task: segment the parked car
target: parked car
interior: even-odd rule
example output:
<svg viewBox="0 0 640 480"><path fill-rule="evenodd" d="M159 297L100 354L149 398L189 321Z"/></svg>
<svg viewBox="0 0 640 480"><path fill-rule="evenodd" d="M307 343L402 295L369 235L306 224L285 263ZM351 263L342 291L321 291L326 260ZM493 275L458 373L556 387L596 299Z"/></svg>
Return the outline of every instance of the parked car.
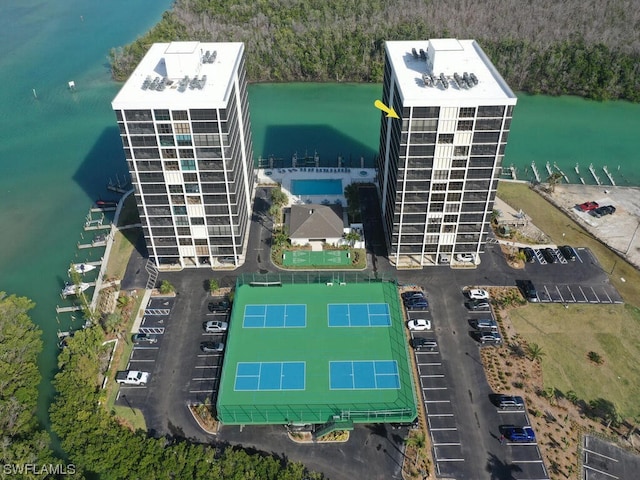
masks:
<svg viewBox="0 0 640 480"><path fill-rule="evenodd" d="M208 307L209 312L225 312L229 311L230 307L230 303L227 301L219 301L217 302L209 302Z"/></svg>
<svg viewBox="0 0 640 480"><path fill-rule="evenodd" d="M203 324L205 332L210 333L214 333L223 332L228 329L228 323L223 321L211 320L213 321L208 321Z"/></svg>
<svg viewBox="0 0 640 480"><path fill-rule="evenodd" d="M552 248L544 248L540 250L542 254L547 263L556 263L559 261L558 258Z"/></svg>
<svg viewBox="0 0 640 480"><path fill-rule="evenodd" d="M534 263L535 261L535 253L533 249L529 247L525 247L520 249L520 251L524 254L526 262L530 263Z"/></svg>
<svg viewBox="0 0 640 480"><path fill-rule="evenodd" d="M597 208L590 211L591 215L592 215L598 218L611 214L615 213L616 210L614 206L608 205L606 206L602 206Z"/></svg>
<svg viewBox="0 0 640 480"><path fill-rule="evenodd" d="M409 320L407 323L409 330L416 331L432 330L431 329L431 321L426 319L415 319L413 320Z"/></svg>
<svg viewBox="0 0 640 480"><path fill-rule="evenodd" d="M158 339L156 335L144 333L137 333L132 336L132 341L134 344L138 344L147 343L152 344L157 343Z"/></svg>
<svg viewBox="0 0 640 480"><path fill-rule="evenodd" d="M529 280L516 280L516 286L519 288L526 300L530 302L538 302L539 300L536 289L533 283Z"/></svg>
<svg viewBox="0 0 640 480"><path fill-rule="evenodd" d="M487 344L498 345L502 344L502 339L501 335L497 332L493 331L480 331L477 335L478 340L482 345Z"/></svg>
<svg viewBox="0 0 640 480"><path fill-rule="evenodd" d="M416 350L433 350L437 348L437 342L434 340L417 337L410 340L411 346Z"/></svg>
<svg viewBox="0 0 640 480"><path fill-rule="evenodd" d="M503 395L499 395L496 402L499 409L507 410L522 411L525 409L524 399L520 396Z"/></svg>
<svg viewBox="0 0 640 480"><path fill-rule="evenodd" d="M490 309L490 304L488 300L477 299L471 300L470 300L464 304L470 310L486 310Z"/></svg>
<svg viewBox="0 0 640 480"><path fill-rule="evenodd" d="M559 250L565 259L569 261L574 261L576 260L576 256L575 252L573 248L567 245L559 246Z"/></svg>
<svg viewBox="0 0 640 480"><path fill-rule="evenodd" d="M502 428L503 435L510 441L515 442L535 442L536 438L533 429L529 426L506 426Z"/></svg>
<svg viewBox="0 0 640 480"><path fill-rule="evenodd" d="M405 303L406 308L409 310L424 310L428 309L428 303L426 299L422 298L422 299L418 298L416 299L412 299L406 302Z"/></svg>
<svg viewBox="0 0 640 480"><path fill-rule="evenodd" d="M474 254L470 253L460 253L455 255L455 257L456 261L466 263L470 263L475 261L475 258Z"/></svg>
<svg viewBox="0 0 640 480"><path fill-rule="evenodd" d="M215 353L222 352L224 349L224 344L220 342L214 342L208 341L206 342L201 342L200 347L201 350L205 353Z"/></svg>
<svg viewBox="0 0 640 480"><path fill-rule="evenodd" d="M472 320L472 324L475 329L482 332L498 332L498 326L494 319L482 319Z"/></svg>
<svg viewBox="0 0 640 480"><path fill-rule="evenodd" d="M467 292L467 296L472 300L487 300L489 299L489 295L487 291L483 289L469 289Z"/></svg>
<svg viewBox="0 0 640 480"><path fill-rule="evenodd" d="M589 211L594 210L599 207L598 203L594 201L589 201L581 204L577 206L578 209L584 212L588 212Z"/></svg>
<svg viewBox="0 0 640 480"><path fill-rule="evenodd" d="M409 291L407 292L403 292L401 296L402 296L403 302L406 303L414 300L415 299L424 299L426 302L426 298L423 292L419 291Z"/></svg>

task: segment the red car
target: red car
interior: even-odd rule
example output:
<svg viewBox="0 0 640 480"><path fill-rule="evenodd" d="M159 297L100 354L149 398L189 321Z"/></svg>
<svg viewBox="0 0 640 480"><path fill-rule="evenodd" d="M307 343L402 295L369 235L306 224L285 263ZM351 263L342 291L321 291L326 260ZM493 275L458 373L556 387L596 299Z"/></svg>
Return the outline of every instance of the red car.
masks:
<svg viewBox="0 0 640 480"><path fill-rule="evenodd" d="M582 204L578 205L578 207L580 210L585 212L594 210L599 207L598 203L593 201L589 201Z"/></svg>

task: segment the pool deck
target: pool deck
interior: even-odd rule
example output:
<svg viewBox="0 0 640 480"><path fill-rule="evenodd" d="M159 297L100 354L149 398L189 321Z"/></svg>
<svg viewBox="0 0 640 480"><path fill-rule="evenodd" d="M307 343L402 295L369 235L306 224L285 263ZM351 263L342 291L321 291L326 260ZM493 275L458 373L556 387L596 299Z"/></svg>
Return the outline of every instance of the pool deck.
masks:
<svg viewBox="0 0 640 480"><path fill-rule="evenodd" d="M257 169L258 183L263 185L282 184L282 190L288 195L289 203L285 206L290 206L294 204L337 204L346 205L346 200L343 194L337 195L326 194L316 195L293 195L291 185L292 180L341 180L343 189L351 183L371 183L375 181L376 175L375 169L357 168L315 167L301 167L297 168L267 169Z"/></svg>

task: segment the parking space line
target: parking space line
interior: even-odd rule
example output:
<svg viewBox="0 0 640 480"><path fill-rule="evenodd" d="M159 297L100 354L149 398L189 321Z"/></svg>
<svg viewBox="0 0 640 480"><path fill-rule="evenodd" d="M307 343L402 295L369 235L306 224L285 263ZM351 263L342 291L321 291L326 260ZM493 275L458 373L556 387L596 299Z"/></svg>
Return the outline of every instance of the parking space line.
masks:
<svg viewBox="0 0 640 480"><path fill-rule="evenodd" d="M423 387L424 392L425 391L436 390L446 390L449 388L447 387Z"/></svg>
<svg viewBox="0 0 640 480"><path fill-rule="evenodd" d="M555 286L555 287L559 297L562 302L565 302L565 300L560 291L558 285Z"/></svg>
<svg viewBox="0 0 640 480"><path fill-rule="evenodd" d="M189 393L212 393L215 391L213 390L190 390Z"/></svg>
<svg viewBox="0 0 640 480"><path fill-rule="evenodd" d="M607 291L605 290L607 289L603 289L603 292L604 294L607 298L608 299L608 303L614 303L610 296L609 296Z"/></svg>
<svg viewBox="0 0 640 480"><path fill-rule="evenodd" d="M526 446L537 445L537 443L535 442L506 442L507 445L513 445L517 446L519 445Z"/></svg>
<svg viewBox="0 0 640 480"><path fill-rule="evenodd" d="M537 459L539 460L513 460L512 463L533 464L534 463L543 463L543 460L541 459Z"/></svg>
<svg viewBox="0 0 640 480"><path fill-rule="evenodd" d="M432 362L430 363L419 363L416 365L421 366L440 366L443 364L440 362Z"/></svg>
<svg viewBox="0 0 640 480"><path fill-rule="evenodd" d="M213 365L209 366L205 365L206 366L195 366L196 369L214 368L220 368L220 366L218 365Z"/></svg>
<svg viewBox="0 0 640 480"><path fill-rule="evenodd" d="M435 374L431 375L420 375L420 378L444 378L445 375L443 374Z"/></svg>
<svg viewBox="0 0 640 480"><path fill-rule="evenodd" d="M439 431L457 431L458 429L454 427L449 427L451 428L430 428L428 429L432 432Z"/></svg>
<svg viewBox="0 0 640 480"><path fill-rule="evenodd" d="M155 362L155 359L137 359L131 358L130 360L130 364L132 362Z"/></svg>
<svg viewBox="0 0 640 480"><path fill-rule="evenodd" d="M436 459L436 462L463 462L466 460L463 458L440 458Z"/></svg>
<svg viewBox="0 0 640 480"><path fill-rule="evenodd" d="M453 443L435 443L432 445L437 446L459 446L462 444L459 442L455 443L451 442Z"/></svg>
<svg viewBox="0 0 640 480"><path fill-rule="evenodd" d="M133 348L134 352L136 350L155 350L159 349L159 347L141 346L134 346Z"/></svg>
<svg viewBox="0 0 640 480"><path fill-rule="evenodd" d="M615 458L607 456L598 452L584 448L583 450L586 452L594 454L605 458L609 460L611 460L617 463L619 460Z"/></svg>
<svg viewBox="0 0 640 480"><path fill-rule="evenodd" d="M218 378L216 377L194 377L190 380L198 381L202 381L215 380Z"/></svg>
<svg viewBox="0 0 640 480"><path fill-rule="evenodd" d="M196 356L199 358L208 358L217 357L221 355L221 353L217 354L200 354Z"/></svg>
<svg viewBox="0 0 640 480"><path fill-rule="evenodd" d="M584 299L585 300L579 300L576 302L581 303L588 303L588 299L583 291L581 286L578 286L578 288Z"/></svg>
<svg viewBox="0 0 640 480"><path fill-rule="evenodd" d="M585 464L585 465L582 466L586 469L588 469L601 474L617 479L619 478L619 477L609 473L602 471L590 466Z"/></svg>
<svg viewBox="0 0 640 480"><path fill-rule="evenodd" d="M449 400L425 400L424 402L425 404L432 403L451 403L451 401Z"/></svg>
<svg viewBox="0 0 640 480"><path fill-rule="evenodd" d="M453 414L444 413L442 414L427 414L427 417L452 417L455 415Z"/></svg>

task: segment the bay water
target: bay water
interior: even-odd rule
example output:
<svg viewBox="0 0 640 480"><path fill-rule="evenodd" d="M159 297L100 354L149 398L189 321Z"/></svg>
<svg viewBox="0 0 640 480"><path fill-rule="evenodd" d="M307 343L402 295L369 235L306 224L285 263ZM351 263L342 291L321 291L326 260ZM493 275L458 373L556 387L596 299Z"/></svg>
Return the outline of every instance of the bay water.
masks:
<svg viewBox="0 0 640 480"><path fill-rule="evenodd" d="M125 179L126 167L110 102L121 86L110 79L107 54L112 47L126 44L149 29L171 5L171 0L111 0L107 2L24 0L0 4L0 145L0 291L32 298L38 304L30 314L44 332L45 348L39 362L44 379L40 387L38 416L43 425L48 425L47 410L53 394L50 381L56 370L56 331L80 327L81 322L68 315L56 317L55 310L70 262L98 259L100 254L77 250L87 210L97 198L112 198L105 188L107 180ZM380 84L265 84L249 86L249 97L256 162L266 158L287 163L295 153L300 158L318 155L323 165L336 165L340 156L343 165L372 165L378 148L380 113L372 103L381 96L382 88ZM576 174L571 174L577 162L586 183L595 183L587 169L592 162L603 181L602 167L606 164L619 184L640 185L636 139L640 126L640 105L618 102L597 103L570 97L552 98L521 95L515 113L505 164L513 164L520 179L531 175L531 162L536 162L541 173L547 160L566 172L574 184L580 181Z"/></svg>

